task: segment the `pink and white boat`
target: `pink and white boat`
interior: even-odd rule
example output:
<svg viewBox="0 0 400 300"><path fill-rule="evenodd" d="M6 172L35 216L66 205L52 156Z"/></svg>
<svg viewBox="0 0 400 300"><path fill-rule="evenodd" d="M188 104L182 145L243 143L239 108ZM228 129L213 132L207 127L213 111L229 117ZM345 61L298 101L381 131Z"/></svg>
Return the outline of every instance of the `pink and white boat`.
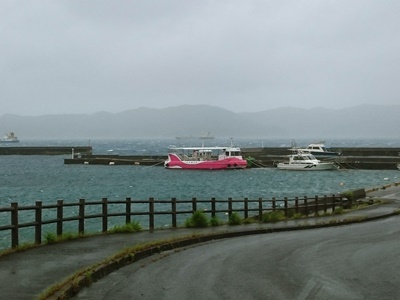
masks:
<svg viewBox="0 0 400 300"><path fill-rule="evenodd" d="M234 147L203 147L170 148L170 152L167 159L164 163L165 168L170 169L186 169L209 170L234 169L241 169L246 168L247 164L246 160L242 158L240 148Z"/></svg>

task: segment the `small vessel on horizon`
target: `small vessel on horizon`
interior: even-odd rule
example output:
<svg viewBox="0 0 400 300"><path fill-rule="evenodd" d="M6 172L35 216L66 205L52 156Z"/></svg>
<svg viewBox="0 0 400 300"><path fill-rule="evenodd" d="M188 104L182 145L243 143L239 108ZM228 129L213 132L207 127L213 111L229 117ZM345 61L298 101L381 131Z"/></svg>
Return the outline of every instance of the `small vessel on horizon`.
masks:
<svg viewBox="0 0 400 300"><path fill-rule="evenodd" d="M1 143L16 143L20 142L17 136L15 136L14 132L8 132L10 133L6 133L6 135L2 138L0 140Z"/></svg>
<svg viewBox="0 0 400 300"><path fill-rule="evenodd" d="M215 139L215 137L210 133L212 132L207 132L207 133L202 135L201 137L200 135L200 139Z"/></svg>
<svg viewBox="0 0 400 300"><path fill-rule="evenodd" d="M176 139L179 140L184 140L201 139L215 139L215 137L209 132L207 133L197 137L192 135L188 136L176 136Z"/></svg>

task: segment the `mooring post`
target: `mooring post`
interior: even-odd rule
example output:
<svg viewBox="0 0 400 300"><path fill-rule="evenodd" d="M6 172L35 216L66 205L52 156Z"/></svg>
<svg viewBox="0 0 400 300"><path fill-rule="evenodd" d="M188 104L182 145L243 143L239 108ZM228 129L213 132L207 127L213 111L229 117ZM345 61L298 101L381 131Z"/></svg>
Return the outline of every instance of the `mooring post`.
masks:
<svg viewBox="0 0 400 300"><path fill-rule="evenodd" d="M35 210L35 243L37 244L41 244L42 230L42 202L40 201L36 201Z"/></svg>

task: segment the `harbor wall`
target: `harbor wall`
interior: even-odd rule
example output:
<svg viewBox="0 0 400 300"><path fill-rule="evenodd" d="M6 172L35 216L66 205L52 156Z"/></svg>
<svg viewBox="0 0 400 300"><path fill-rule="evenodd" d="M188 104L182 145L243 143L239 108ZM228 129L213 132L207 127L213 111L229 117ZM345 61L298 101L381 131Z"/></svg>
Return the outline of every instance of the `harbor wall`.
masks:
<svg viewBox="0 0 400 300"><path fill-rule="evenodd" d="M339 165L342 169L383 169L392 170L397 169L397 164L400 164L400 148L331 148L332 151L341 153L341 155L336 157L329 157L317 158L321 160L328 160L333 161ZM162 166L167 156L130 156L108 155L86 155L84 154L70 158L64 159L64 164L108 165L133 165ZM291 154L291 151L286 148L278 147L274 148L269 147L265 148L242 148L242 154L244 158L250 159L251 163L251 167L276 167L277 163L283 160L285 156Z"/></svg>
<svg viewBox="0 0 400 300"><path fill-rule="evenodd" d="M385 169L392 170L397 169L397 166L400 162L400 148L381 147L383 148L376 147L372 148L356 147L346 147L342 148L330 148L330 150L341 154L338 156L332 157L316 157L319 159L333 161L339 165L343 169ZM291 150L280 147L272 148L266 147L268 148L246 148L242 149L242 155L245 157L251 157L254 162L254 167L275 167L278 162L283 160L285 156L291 154Z"/></svg>
<svg viewBox="0 0 400 300"><path fill-rule="evenodd" d="M28 147L22 146L24 147L0 147L0 155L60 155L76 153L88 154L92 154L92 146L48 146L32 147Z"/></svg>

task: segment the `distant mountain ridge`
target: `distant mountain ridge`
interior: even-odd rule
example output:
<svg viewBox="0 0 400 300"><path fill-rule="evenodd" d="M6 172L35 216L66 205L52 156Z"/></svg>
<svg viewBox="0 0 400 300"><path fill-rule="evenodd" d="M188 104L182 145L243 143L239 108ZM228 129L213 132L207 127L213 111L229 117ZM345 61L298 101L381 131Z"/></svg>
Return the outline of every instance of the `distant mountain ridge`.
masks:
<svg viewBox="0 0 400 300"><path fill-rule="evenodd" d="M210 132L217 137L232 137L294 138L325 138L396 138L400 136L400 105L363 105L336 110L322 108L306 109L290 107L274 109L258 112L236 113L219 107L204 105L184 105L159 109L142 107L117 113L100 112L92 114L71 114L32 116L6 115L0 116L0 132L14 131L20 139L107 138L120 138L159 137L172 138L179 136L201 135Z"/></svg>

